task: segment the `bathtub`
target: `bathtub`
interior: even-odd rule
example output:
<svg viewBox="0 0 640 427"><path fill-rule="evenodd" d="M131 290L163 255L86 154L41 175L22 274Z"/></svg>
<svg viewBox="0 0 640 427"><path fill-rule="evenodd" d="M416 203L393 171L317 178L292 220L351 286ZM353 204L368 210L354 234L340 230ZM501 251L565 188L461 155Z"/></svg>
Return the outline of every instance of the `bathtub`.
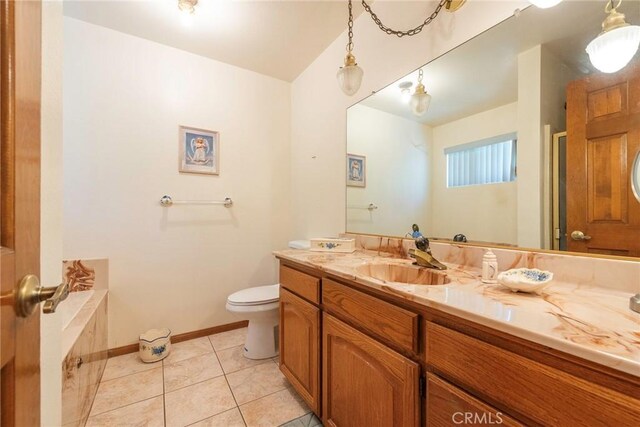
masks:
<svg viewBox="0 0 640 427"><path fill-rule="evenodd" d="M42 389L43 402L58 402L46 411L54 417L50 425L82 426L86 423L107 359L107 290L88 290L70 293L66 300L61 302L53 314L41 315L41 337Z"/></svg>

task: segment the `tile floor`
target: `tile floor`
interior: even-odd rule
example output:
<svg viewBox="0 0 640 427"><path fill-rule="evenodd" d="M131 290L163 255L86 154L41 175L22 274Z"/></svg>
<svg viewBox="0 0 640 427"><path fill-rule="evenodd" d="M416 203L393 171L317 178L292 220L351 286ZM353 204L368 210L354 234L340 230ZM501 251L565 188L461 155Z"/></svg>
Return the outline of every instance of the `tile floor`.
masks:
<svg viewBox="0 0 640 427"><path fill-rule="evenodd" d="M279 370L277 358L257 361L247 359L241 354L247 329L244 328L179 343L173 345L170 355L161 362L146 364L141 362L136 353L109 358L86 426L206 426L241 427L265 426L308 427L321 426L320 422L291 387Z"/></svg>

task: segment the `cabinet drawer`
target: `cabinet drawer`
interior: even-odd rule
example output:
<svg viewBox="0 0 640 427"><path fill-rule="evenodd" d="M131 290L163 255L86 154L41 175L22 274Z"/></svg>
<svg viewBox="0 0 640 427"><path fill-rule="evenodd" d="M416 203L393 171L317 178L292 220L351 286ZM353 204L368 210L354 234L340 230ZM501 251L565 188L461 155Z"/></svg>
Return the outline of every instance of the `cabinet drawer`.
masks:
<svg viewBox="0 0 640 427"><path fill-rule="evenodd" d="M280 284L291 291L304 298L316 304L320 304L320 279L285 266L280 265Z"/></svg>
<svg viewBox="0 0 640 427"><path fill-rule="evenodd" d="M427 326L427 362L440 373L466 389L499 406L506 407L512 415L544 425L587 425L591 426L636 425L640 417L640 400L576 377L567 373L439 325L429 322Z"/></svg>
<svg viewBox="0 0 640 427"><path fill-rule="evenodd" d="M427 427L434 427L449 426L457 424L467 424L483 426L493 426L497 425L508 426L523 426L520 423L491 407L433 374L427 373L427 386L426 413Z"/></svg>
<svg viewBox="0 0 640 427"><path fill-rule="evenodd" d="M393 347L398 347L418 354L418 314L411 312L328 279L323 279L323 285L322 298L325 309L334 314L349 321L383 340Z"/></svg>

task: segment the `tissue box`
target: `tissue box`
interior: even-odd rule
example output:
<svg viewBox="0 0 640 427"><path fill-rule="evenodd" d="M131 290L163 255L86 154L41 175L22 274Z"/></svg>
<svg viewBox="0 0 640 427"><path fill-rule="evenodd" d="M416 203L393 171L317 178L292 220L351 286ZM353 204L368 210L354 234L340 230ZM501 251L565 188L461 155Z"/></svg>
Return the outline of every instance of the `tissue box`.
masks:
<svg viewBox="0 0 640 427"><path fill-rule="evenodd" d="M355 239L326 238L315 238L310 240L311 244L310 251L326 252L330 252L349 253L355 251Z"/></svg>

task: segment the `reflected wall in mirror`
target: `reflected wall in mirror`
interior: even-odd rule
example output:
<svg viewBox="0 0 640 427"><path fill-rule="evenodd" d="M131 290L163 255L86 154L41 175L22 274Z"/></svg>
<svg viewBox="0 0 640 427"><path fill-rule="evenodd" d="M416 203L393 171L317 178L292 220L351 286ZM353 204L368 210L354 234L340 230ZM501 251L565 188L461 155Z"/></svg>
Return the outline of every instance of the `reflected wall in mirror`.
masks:
<svg viewBox="0 0 640 427"><path fill-rule="evenodd" d="M640 199L639 192L640 112L640 61L637 56L627 67L614 74L602 74L592 67L584 47L599 33L606 2L572 1L547 10L531 7L422 67L423 82L432 100L426 113L417 117L411 110L408 99L418 80L418 69L347 109L347 151L367 157L367 186L363 188L347 187L346 219L348 232L410 237L412 224L417 223L427 238L449 240L461 233L472 243L501 245L640 257ZM637 2L628 2L622 9L629 23L640 24L640 9Z"/></svg>

